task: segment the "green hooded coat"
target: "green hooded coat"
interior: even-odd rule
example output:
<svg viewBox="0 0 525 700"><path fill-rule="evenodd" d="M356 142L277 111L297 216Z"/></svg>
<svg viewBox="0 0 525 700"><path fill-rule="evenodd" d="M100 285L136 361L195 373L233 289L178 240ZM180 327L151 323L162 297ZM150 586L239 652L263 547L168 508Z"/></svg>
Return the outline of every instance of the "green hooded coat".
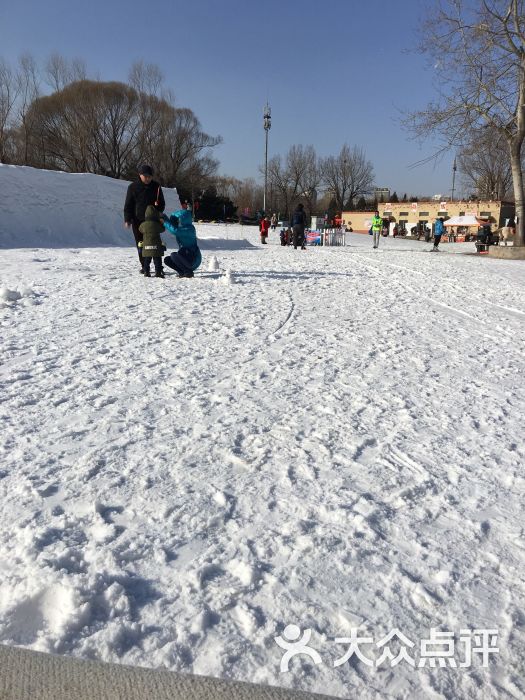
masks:
<svg viewBox="0 0 525 700"><path fill-rule="evenodd" d="M165 248L161 239L160 234L165 230L163 225L160 220L160 214L154 206L149 205L146 209L145 216L145 221L138 227L143 236L142 247L142 253L143 257L162 257L164 253Z"/></svg>

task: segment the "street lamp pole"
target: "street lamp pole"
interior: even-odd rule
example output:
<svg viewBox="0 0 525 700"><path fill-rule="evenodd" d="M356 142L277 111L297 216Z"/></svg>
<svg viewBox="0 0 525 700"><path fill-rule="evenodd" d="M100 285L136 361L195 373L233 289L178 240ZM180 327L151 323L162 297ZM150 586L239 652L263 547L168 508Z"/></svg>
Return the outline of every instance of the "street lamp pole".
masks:
<svg viewBox="0 0 525 700"><path fill-rule="evenodd" d="M267 102L263 113L265 136L265 171L264 186L263 209L264 215L266 215L267 182L267 172L268 150L268 133L271 127L271 110Z"/></svg>

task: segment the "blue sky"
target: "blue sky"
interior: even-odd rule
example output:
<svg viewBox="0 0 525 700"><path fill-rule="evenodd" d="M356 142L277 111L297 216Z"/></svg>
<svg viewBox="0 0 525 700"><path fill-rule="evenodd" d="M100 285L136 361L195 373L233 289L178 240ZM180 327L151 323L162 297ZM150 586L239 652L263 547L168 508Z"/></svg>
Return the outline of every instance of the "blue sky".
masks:
<svg viewBox="0 0 525 700"><path fill-rule="evenodd" d="M259 0L188 1L80 0L0 0L1 56L13 66L21 52L30 51L41 66L53 51L67 58L83 58L91 76L106 80L126 80L130 66L139 59L159 65L165 77L165 85L173 89L178 105L192 108L208 133L222 136L225 142L213 152L221 162L220 173L239 177L258 176L264 157L263 107L268 98L273 112L268 155L284 154L292 144L314 145L319 155L337 154L344 142L361 147L374 166L377 185L408 194L450 193L453 155L411 170L410 165L434 152L435 144L413 142L399 123L402 109L422 108L433 98L432 71L426 68L424 57L405 50L417 43L418 21L425 4L417 0L370 0L358 3L353 0Z"/></svg>

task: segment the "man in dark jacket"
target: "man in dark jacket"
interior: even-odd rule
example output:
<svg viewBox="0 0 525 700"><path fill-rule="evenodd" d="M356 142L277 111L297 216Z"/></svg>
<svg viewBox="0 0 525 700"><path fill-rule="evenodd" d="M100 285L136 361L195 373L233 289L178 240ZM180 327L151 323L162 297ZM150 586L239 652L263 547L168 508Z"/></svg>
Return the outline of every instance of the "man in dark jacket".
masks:
<svg viewBox="0 0 525 700"><path fill-rule="evenodd" d="M307 220L303 204L299 202L292 216L293 241L294 249L297 249L299 244L302 250L306 250L305 243L305 231Z"/></svg>
<svg viewBox="0 0 525 700"><path fill-rule="evenodd" d="M139 259L141 266L141 273L144 272L142 251L138 244L143 240L142 234L139 230L140 225L145 221L145 215L146 209L149 205L153 205L159 212L163 212L165 208L165 202L161 187L159 183L153 179L153 170L151 166L142 164L139 168L139 179L130 184L128 188L124 209L124 221L127 228L132 227L138 252Z"/></svg>

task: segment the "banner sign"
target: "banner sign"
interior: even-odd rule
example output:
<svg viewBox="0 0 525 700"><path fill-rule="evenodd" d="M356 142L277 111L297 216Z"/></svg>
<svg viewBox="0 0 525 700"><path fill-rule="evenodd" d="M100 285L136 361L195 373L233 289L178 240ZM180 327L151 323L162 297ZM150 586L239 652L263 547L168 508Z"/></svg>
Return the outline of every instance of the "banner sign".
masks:
<svg viewBox="0 0 525 700"><path fill-rule="evenodd" d="M305 233L306 237L306 243L309 245L321 245L321 232L317 231L309 231Z"/></svg>

